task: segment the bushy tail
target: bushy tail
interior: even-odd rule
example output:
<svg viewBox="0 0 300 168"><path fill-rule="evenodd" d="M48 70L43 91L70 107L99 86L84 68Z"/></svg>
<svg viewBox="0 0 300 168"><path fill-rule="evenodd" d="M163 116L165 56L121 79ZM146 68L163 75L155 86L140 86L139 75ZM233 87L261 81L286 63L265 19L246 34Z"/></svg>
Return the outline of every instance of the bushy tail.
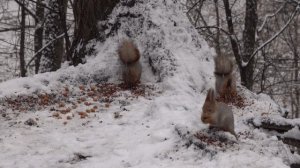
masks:
<svg viewBox="0 0 300 168"><path fill-rule="evenodd" d="M226 76L231 74L233 70L233 63L228 57L221 55L223 56L219 56L215 57L214 62L215 60L215 75L220 76Z"/></svg>
<svg viewBox="0 0 300 168"><path fill-rule="evenodd" d="M215 72L214 72L216 79L215 87L218 95L220 97L226 101L231 99L230 97L236 94L236 87L234 78L232 73L233 71L233 61L227 57L222 55L215 57L214 62L215 60Z"/></svg>
<svg viewBox="0 0 300 168"><path fill-rule="evenodd" d="M121 61L125 64L130 64L134 63L138 61L140 57L140 53L137 47L132 40L125 40L123 41L122 41L118 48L118 54Z"/></svg>

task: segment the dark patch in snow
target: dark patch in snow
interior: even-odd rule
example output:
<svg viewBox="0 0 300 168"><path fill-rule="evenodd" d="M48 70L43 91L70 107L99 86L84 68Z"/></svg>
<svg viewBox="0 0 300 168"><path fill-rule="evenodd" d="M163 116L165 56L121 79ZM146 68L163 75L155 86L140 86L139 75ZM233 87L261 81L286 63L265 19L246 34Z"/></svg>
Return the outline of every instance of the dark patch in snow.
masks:
<svg viewBox="0 0 300 168"><path fill-rule="evenodd" d="M90 157L91 157L93 156L83 154L81 153L74 153L74 156L68 160L66 161L61 160L58 162L62 163L66 163L75 164L82 161L86 160Z"/></svg>
<svg viewBox="0 0 300 168"><path fill-rule="evenodd" d="M163 47L164 46L163 42L164 41L160 39L159 35L157 36L149 36L148 40L146 44L144 54L143 52L144 57L148 58L149 64L153 73L157 76L158 76L158 81L156 82L160 82L167 76L173 76L173 74L176 70L176 61L171 51Z"/></svg>
<svg viewBox="0 0 300 168"><path fill-rule="evenodd" d="M114 112L114 119L118 119L122 117L123 116L119 113L121 112Z"/></svg>
<svg viewBox="0 0 300 168"><path fill-rule="evenodd" d="M25 125L32 126L37 126L37 123L34 119L30 118L24 122Z"/></svg>
<svg viewBox="0 0 300 168"><path fill-rule="evenodd" d="M91 81L89 82L102 83L106 83L110 77L105 74L104 70L98 70L100 71L95 71L95 73L91 75L91 79L90 77Z"/></svg>
<svg viewBox="0 0 300 168"><path fill-rule="evenodd" d="M213 129L200 131L195 134L193 134L189 131L187 127L183 127L175 126L175 130L176 134L178 134L181 139L180 143L184 142L183 143L183 147L188 148L193 147L194 150L198 150L202 151L202 154L211 158L215 156L220 151L225 151L228 149L233 147L236 142L227 138L223 133L224 132L219 132Z"/></svg>
<svg viewBox="0 0 300 168"><path fill-rule="evenodd" d="M137 0L124 0L126 1L122 1L121 3L123 6L132 7L135 5L136 1Z"/></svg>
<svg viewBox="0 0 300 168"><path fill-rule="evenodd" d="M294 138L284 137L283 138L279 136L277 136L278 139L283 141L283 143L293 146L298 147L296 148L300 149L300 140Z"/></svg>
<svg viewBox="0 0 300 168"><path fill-rule="evenodd" d="M46 86L48 86L50 82L47 80L41 80L41 83Z"/></svg>
<svg viewBox="0 0 300 168"><path fill-rule="evenodd" d="M124 22L130 24L134 25L136 26L129 27L123 30L125 31L127 36L133 38L142 33L142 31L141 27L143 27L144 18L142 14L134 13L129 12L131 11L127 11L123 13L119 13L114 21L108 21L106 25L106 27L102 28L106 30L104 31L107 31L106 36L106 38L108 38L116 34L116 33L121 27ZM133 28L136 27L140 27L136 29Z"/></svg>
<svg viewBox="0 0 300 168"><path fill-rule="evenodd" d="M28 84L24 84L23 87L27 89L30 89L30 86Z"/></svg>
<svg viewBox="0 0 300 168"><path fill-rule="evenodd" d="M300 163L294 163L289 166L292 168L300 168Z"/></svg>
<svg viewBox="0 0 300 168"><path fill-rule="evenodd" d="M261 123L254 122L254 118L249 119L248 122L249 123L253 125L254 127L259 128L265 128L263 129L278 131L276 132L282 133L286 132L292 129L297 125L288 124L289 119L282 118L281 121L283 123L278 123L270 118L262 117L263 118L259 118L260 122ZM283 122L284 120L285 122L285 123ZM258 119L257 117L256 119Z"/></svg>

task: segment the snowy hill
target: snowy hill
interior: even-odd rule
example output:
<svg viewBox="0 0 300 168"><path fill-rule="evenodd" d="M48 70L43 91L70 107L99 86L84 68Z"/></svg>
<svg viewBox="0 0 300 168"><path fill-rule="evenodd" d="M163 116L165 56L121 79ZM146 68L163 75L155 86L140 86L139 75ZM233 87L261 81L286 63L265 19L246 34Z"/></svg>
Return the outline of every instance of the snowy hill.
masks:
<svg viewBox="0 0 300 168"><path fill-rule="evenodd" d="M1 132L0 137L0 167L142 167L276 167L286 167L300 159L299 155L291 153L287 146L266 131L255 129L246 122L251 118L261 116L279 117L278 107L267 95L255 95L239 86L239 93L245 100L245 107L241 108L233 106L235 121L235 130L239 136L238 143L230 133L208 131L208 126L201 122L200 117L207 90L214 86L213 64L213 51L190 24L179 2L175 1L153 0L137 1L133 6L124 2L120 3L113 12L110 19L105 23L109 25L105 32L108 38L105 42L96 44L97 56L87 58L87 63L76 67L64 67L57 72L41 74L28 78L22 78L8 81L0 84L0 128ZM143 67L141 85L133 90L126 90L120 85L121 81L120 63L117 56L116 49L120 41L128 36L135 40L142 54L141 62Z"/></svg>

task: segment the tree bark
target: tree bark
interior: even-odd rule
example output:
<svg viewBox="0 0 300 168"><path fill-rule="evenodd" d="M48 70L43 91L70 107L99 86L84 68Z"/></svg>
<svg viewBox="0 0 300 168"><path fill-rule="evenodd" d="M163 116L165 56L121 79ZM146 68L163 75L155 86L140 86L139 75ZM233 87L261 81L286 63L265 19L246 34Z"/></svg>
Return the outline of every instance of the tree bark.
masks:
<svg viewBox="0 0 300 168"><path fill-rule="evenodd" d="M223 0L224 5L225 9L227 25L228 27L228 31L230 34L230 40L233 53L239 68L241 69L241 59L238 43L233 37L235 34L232 18L231 9L229 3L229 1L227 0Z"/></svg>
<svg viewBox="0 0 300 168"><path fill-rule="evenodd" d="M215 30L217 31L216 36L215 42L216 44L216 50L217 56L220 56L221 54L220 37L220 31L219 29ZM214 0L215 5L216 17L216 26L219 27L220 27L219 11L218 2L218 0Z"/></svg>
<svg viewBox="0 0 300 168"><path fill-rule="evenodd" d="M90 52L86 47L87 43L92 39L105 40L105 37L103 36L103 32L99 31L97 26L97 22L103 20L107 19L108 16L112 11L115 6L120 0L100 0L102 1L96 0L74 0L74 6L73 11L75 20L75 24L74 37L71 48L69 57L72 58L73 65L77 65L84 62L84 56ZM82 46L77 50L78 45Z"/></svg>
<svg viewBox="0 0 300 168"><path fill-rule="evenodd" d="M295 33L294 40L293 48L294 64L294 71L295 77L294 79L296 84L294 85L295 87L295 99L296 104L295 111L295 118L299 118L300 112L300 90L298 85L297 84L299 80L299 57L298 46L299 38L298 40L299 34L299 28L298 23L296 20L294 23L294 35Z"/></svg>
<svg viewBox="0 0 300 168"><path fill-rule="evenodd" d="M225 9L227 25L228 26L228 30L231 36L230 39L231 44L233 53L234 55L240 71L241 80L241 84L250 90L252 90L253 84L254 63L254 59L250 59L253 52L254 52L255 46L256 41L255 36L257 24L257 0L246 0L246 10L244 28L242 42L243 40L243 47L244 48L240 49L237 41L233 37L235 34L230 5L228 0L223 0L224 5ZM243 62L248 62L247 66L243 66Z"/></svg>
<svg viewBox="0 0 300 168"><path fill-rule="evenodd" d="M240 72L241 76L241 81L242 85L243 85L250 90L252 90L253 84L254 63L255 59L251 59L251 56L255 49L256 38L255 37L258 18L257 13L257 0L246 0L246 8L245 21L243 35L243 42L242 61L244 62L248 62L247 66L241 66Z"/></svg>
<svg viewBox="0 0 300 168"><path fill-rule="evenodd" d="M66 8L66 1L68 0L49 0L49 4L48 5L52 10L48 10L48 12L45 18L45 44L49 43L49 42L53 41L50 45L45 48L43 52L42 60L41 65L42 67L40 71L43 72L55 71L61 67L61 64L64 53L64 43L63 38L59 38L59 39L52 41L55 39L59 36L60 36L64 33L64 29L62 23L61 25L64 16L61 15L64 11Z"/></svg>
<svg viewBox="0 0 300 168"><path fill-rule="evenodd" d="M36 29L34 33L34 50L36 54L43 46L43 31L44 31L42 23L44 19L44 9L43 5L41 5L43 2L43 0L37 0L36 7L36 18L37 16L36 25ZM40 62L42 54L40 53L36 56L35 63L35 73L37 74L39 72Z"/></svg>
<svg viewBox="0 0 300 168"><path fill-rule="evenodd" d="M66 53L64 55L63 61L67 60L68 61L72 60L69 57L69 52L71 44L69 37L67 23L67 12L68 0L64 0L60 10L60 23L62 27L64 33L65 47L65 51Z"/></svg>
<svg viewBox="0 0 300 168"><path fill-rule="evenodd" d="M20 59L20 73L21 77L25 77L26 76L25 61L25 18L26 14L25 13L25 9L24 4L25 6L25 0L22 0L21 11L21 30L20 47L20 53L19 51Z"/></svg>

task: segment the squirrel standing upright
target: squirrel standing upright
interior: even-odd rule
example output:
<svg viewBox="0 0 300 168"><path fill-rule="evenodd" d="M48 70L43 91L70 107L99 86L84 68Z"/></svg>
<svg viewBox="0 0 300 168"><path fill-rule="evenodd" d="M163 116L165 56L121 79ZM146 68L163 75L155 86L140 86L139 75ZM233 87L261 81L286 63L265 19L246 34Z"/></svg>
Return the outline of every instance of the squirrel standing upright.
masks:
<svg viewBox="0 0 300 168"><path fill-rule="evenodd" d="M222 55L215 57L214 61L215 63L215 70L214 72L216 79L215 87L216 91L219 96L229 91L229 92L236 91L235 86L235 85L232 73L233 71L233 62L227 57L223 55Z"/></svg>
<svg viewBox="0 0 300 168"><path fill-rule="evenodd" d="M139 61L140 57L140 53L137 47L132 40L125 40L123 41L122 41L118 48L118 52L117 50L120 59L123 65L122 66L123 80L126 85L131 87L139 83L142 71L142 67Z"/></svg>

